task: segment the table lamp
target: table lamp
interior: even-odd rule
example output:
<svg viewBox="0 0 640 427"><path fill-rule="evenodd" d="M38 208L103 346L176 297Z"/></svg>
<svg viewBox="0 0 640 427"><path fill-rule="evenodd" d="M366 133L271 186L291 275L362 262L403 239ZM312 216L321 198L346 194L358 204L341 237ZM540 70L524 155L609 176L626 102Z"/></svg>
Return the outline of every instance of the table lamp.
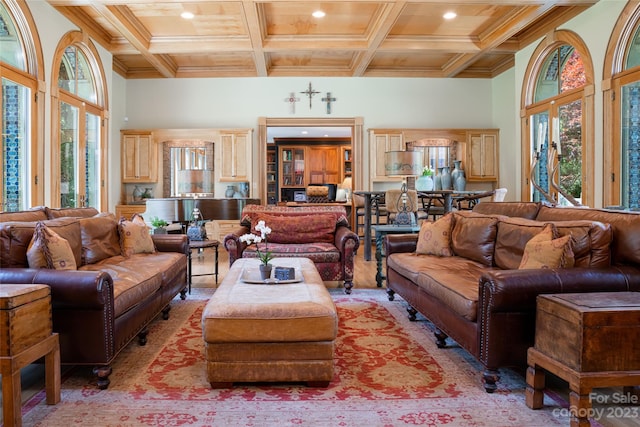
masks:
<svg viewBox="0 0 640 427"><path fill-rule="evenodd" d="M414 177L421 174L423 169L422 160L423 153L419 151L391 151L385 153L385 172L387 176L402 176L403 178L400 196L396 202L397 212L395 223L398 225L416 225L417 221L414 212L418 206L413 206L413 201L407 196L407 185L406 178L410 177ZM386 201L387 204L393 201Z"/></svg>

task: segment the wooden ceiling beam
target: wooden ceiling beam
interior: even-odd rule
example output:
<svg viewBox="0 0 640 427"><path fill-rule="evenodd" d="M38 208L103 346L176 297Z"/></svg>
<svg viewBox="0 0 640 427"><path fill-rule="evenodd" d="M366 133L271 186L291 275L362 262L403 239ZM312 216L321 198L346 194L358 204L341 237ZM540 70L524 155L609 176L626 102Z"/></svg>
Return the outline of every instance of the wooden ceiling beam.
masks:
<svg viewBox="0 0 640 427"><path fill-rule="evenodd" d="M480 57L514 36L534 20L539 18L555 8L553 4L547 3L536 7L524 6L516 9L510 14L506 15L501 19L494 22L492 26L479 36L479 44L480 50L474 54L458 54L443 67L443 73L449 77L454 77L458 74L463 71Z"/></svg>
<svg viewBox="0 0 640 427"><path fill-rule="evenodd" d="M407 2L405 1L396 1L391 5L385 4L382 8L381 12L372 29L366 51L357 57L357 61L354 65L352 76L356 77L363 76L374 57L379 46L382 44L400 15Z"/></svg>
<svg viewBox="0 0 640 427"><path fill-rule="evenodd" d="M253 51L254 60L257 76L262 77L266 77L269 73L265 52L263 48L264 40L266 32L265 27L265 22L262 3L258 4L251 0L243 0L242 5L244 10L245 22Z"/></svg>
<svg viewBox="0 0 640 427"><path fill-rule="evenodd" d="M149 48L151 36L133 14L124 6L107 6L101 3L95 2L91 6L99 13L125 37L139 52L144 58L158 70L161 75L168 78L175 77L176 73L176 66L168 55L156 55L150 52Z"/></svg>

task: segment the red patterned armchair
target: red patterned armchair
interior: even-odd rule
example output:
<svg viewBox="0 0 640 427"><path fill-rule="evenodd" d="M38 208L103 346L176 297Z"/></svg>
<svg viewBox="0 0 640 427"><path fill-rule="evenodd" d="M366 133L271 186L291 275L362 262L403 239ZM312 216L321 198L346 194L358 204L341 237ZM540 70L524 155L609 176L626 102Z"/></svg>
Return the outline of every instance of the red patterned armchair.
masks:
<svg viewBox="0 0 640 427"><path fill-rule="evenodd" d="M353 286L354 259L359 243L358 237L350 228L345 208L341 206L317 206L299 207L247 205L243 210L239 228L225 237L224 245L229 254L230 266L239 258L257 257L256 244L248 245L240 240L240 236L252 232L259 235L254 229L259 220L263 220L272 231L268 236L268 250L276 257L305 257L312 260L324 281L344 281L345 292L349 295ZM265 249L265 242L259 243L261 252Z"/></svg>

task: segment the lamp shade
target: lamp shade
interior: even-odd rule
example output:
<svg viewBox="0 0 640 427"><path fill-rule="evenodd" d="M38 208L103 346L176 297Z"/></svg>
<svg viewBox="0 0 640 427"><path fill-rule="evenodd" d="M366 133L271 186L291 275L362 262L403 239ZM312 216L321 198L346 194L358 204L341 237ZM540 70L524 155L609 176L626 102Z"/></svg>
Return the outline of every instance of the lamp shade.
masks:
<svg viewBox="0 0 640 427"><path fill-rule="evenodd" d="M423 170L422 159L423 153L419 151L391 151L385 153L385 172L387 176L414 176L421 175Z"/></svg>

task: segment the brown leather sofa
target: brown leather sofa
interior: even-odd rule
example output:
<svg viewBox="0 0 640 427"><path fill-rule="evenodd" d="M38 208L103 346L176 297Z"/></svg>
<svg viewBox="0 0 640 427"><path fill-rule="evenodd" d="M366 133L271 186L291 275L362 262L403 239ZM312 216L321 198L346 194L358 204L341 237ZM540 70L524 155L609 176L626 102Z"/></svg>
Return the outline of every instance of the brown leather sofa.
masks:
<svg viewBox="0 0 640 427"><path fill-rule="evenodd" d="M187 287L187 259L189 251L187 237L183 235L152 235L157 252L135 254L125 258L121 253L117 222L112 214L99 214L94 208L74 209L54 209L39 207L28 211L0 213L0 283L25 284L46 284L51 286L53 331L59 333L62 364L94 366L98 388L105 389L109 386L110 365L122 349L137 336L141 345L146 344L147 326L160 313L168 320L171 300L179 293L185 299ZM78 270L28 269L27 250L38 221L41 221L70 243Z"/></svg>
<svg viewBox="0 0 640 427"><path fill-rule="evenodd" d="M344 281L345 292L350 295L353 285L354 259L359 243L357 235L350 230L346 209L341 206L310 206L300 207L248 205L244 207L239 228L225 237L224 245L229 254L230 267L237 259L257 256L254 245L249 246L240 240L241 236L251 232L258 220L265 220L266 225L272 229L272 233L268 237L268 249L276 257L306 257L313 261L323 281Z"/></svg>
<svg viewBox="0 0 640 427"><path fill-rule="evenodd" d="M534 344L536 298L539 294L552 293L612 291L640 291L640 213L582 208L551 207L531 202L481 202L470 213L455 212L452 239L453 257L441 257L415 254L417 235L387 235L385 241L387 260L387 287L390 301L397 294L407 301L411 319L418 311L434 324L437 346L446 347L446 337L450 337L484 365L483 380L486 392L496 391L500 367L525 367L527 349ZM572 234L575 267L562 269L518 269L526 243L547 223L553 223L560 235ZM475 215L479 218L475 225L469 219Z"/></svg>

